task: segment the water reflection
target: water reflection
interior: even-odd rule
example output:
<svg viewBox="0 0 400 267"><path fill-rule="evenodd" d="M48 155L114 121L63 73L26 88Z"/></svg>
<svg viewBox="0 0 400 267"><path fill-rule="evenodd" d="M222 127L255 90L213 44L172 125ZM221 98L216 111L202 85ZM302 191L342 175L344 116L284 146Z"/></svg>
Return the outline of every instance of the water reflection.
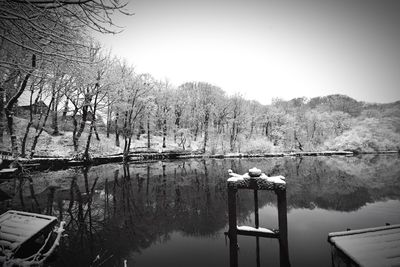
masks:
<svg viewBox="0 0 400 267"><path fill-rule="evenodd" d="M203 160L193 160L169 162L159 162L125 165L114 164L41 173L32 173L21 178L2 183L0 189L12 198L1 202L0 207L2 212L10 208L53 215L67 222L68 237L64 239L55 266L105 266L122 266L123 260L127 259L130 266L165 265L167 255L140 261L140 255L162 255L156 251L157 244L168 246L168 253L176 257L175 262L185 259L192 262L191 266L200 266L205 263L217 266L227 266L229 261L223 235L228 223L226 181L228 168L237 173L243 173L255 165L269 175L284 175L288 181L287 196L289 214L300 209L305 209L311 212L330 211L356 211L367 204L388 199L400 199L400 161L398 157L388 156L368 157L294 158ZM238 224L246 224L253 220L254 198L253 192L246 191L238 193ZM262 264L266 257L275 257L274 247L265 254L265 248L268 244L262 241L255 244L256 248L250 263ZM257 199L260 207L276 206L276 197L272 194L260 194ZM199 242L206 242L208 246L200 246L197 251L186 247L188 253L179 253L182 248L177 242L193 242L194 238ZM290 243L292 267L300 256L297 251L302 250ZM247 257L245 253L248 241L238 241L243 243L240 266L247 266ZM199 256L202 250L216 257ZM289 228L289 238L298 236Z"/></svg>

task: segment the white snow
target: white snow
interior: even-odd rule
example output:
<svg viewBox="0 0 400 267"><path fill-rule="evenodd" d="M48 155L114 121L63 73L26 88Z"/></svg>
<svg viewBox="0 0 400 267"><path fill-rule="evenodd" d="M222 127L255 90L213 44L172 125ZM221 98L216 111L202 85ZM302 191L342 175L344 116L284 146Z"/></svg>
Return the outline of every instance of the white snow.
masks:
<svg viewBox="0 0 400 267"><path fill-rule="evenodd" d="M256 228L249 226L237 226L237 230L248 231L253 231L263 233L269 233L273 234L275 233L271 230L266 228L261 228L263 227Z"/></svg>

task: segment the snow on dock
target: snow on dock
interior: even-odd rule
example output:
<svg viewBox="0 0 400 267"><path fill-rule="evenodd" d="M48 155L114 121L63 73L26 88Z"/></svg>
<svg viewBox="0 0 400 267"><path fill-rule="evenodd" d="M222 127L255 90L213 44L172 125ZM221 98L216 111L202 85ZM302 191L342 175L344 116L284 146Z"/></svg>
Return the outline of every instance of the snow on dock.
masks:
<svg viewBox="0 0 400 267"><path fill-rule="evenodd" d="M330 233L328 236L328 241L336 248L343 253L356 264L366 267L396 266L400 266L400 224L392 225L382 227L370 228L348 231Z"/></svg>

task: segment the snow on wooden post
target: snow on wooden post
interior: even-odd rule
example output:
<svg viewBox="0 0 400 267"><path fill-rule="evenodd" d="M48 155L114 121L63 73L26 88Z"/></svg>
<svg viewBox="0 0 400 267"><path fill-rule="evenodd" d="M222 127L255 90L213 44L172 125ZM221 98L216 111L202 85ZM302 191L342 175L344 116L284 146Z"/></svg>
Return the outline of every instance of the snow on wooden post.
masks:
<svg viewBox="0 0 400 267"><path fill-rule="evenodd" d="M238 248L237 235L242 235L253 236L260 237L275 238L279 239L280 253L280 266L290 266L288 248L287 221L286 185L285 178L282 176L269 177L256 168L252 168L246 173L242 175L237 174L230 170L228 172L231 177L227 180L228 196L229 229L228 234L230 242L230 266L238 266ZM279 229L270 229L259 227L258 206L258 190L264 190L273 191L276 193L278 201L278 219ZM254 190L255 223L255 227L247 226L237 226L236 199L236 194L239 189L250 189ZM259 262L259 258L257 258L257 262ZM256 257L259 257L258 252Z"/></svg>

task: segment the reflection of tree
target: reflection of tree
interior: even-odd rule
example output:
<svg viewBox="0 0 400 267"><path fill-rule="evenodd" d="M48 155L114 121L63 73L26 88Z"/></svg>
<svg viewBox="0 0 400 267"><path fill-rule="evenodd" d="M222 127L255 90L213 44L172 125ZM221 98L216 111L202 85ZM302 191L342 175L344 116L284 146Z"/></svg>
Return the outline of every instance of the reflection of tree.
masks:
<svg viewBox="0 0 400 267"><path fill-rule="evenodd" d="M346 211L356 210L368 203L383 199L389 196L393 196L398 199L400 194L400 184L396 182L400 169L398 165L398 160L393 161L391 165L387 166L387 162L383 157L379 160L372 161L353 158L335 158L304 158L300 167L294 162L290 160L286 160L280 171L287 177L289 183L288 190L289 207L312 208L316 206L321 208L328 209ZM386 168L381 168L380 164L384 164ZM379 183L377 180L384 181Z"/></svg>
<svg viewBox="0 0 400 267"><path fill-rule="evenodd" d="M65 219L70 221L68 230L73 233L65 242L58 264L66 266L74 263L89 264L99 254L106 252L102 258L107 258L108 264L120 264L121 259L126 259L131 251L140 251L155 242L162 242L169 239L169 235L174 231L180 231L187 235L203 236L208 235L213 235L226 226L226 175L216 176L210 174L216 172L206 161L198 163L184 164L177 167L175 163L151 164L139 167L124 165L121 171L115 171L114 181L106 179L105 185L98 185L96 191L94 186L96 181L86 180L84 189L78 187L76 179L72 179L70 190L70 201L64 212ZM81 249L85 251L76 256L74 262L62 263L62 259L69 259ZM141 190L141 181L146 179L146 190ZM249 196L249 206L253 205ZM94 215L102 212L102 216Z"/></svg>
<svg viewBox="0 0 400 267"><path fill-rule="evenodd" d="M347 211L355 210L367 203L387 197L400 198L400 170L399 159L391 160L387 158L368 160L364 161L358 158L317 158L305 157L301 159L295 158L207 160L194 160L170 162L161 162L125 165L111 165L86 168L76 168L72 170L45 174L39 177L64 175L64 181L56 186L51 184L44 190L38 183L47 184L35 176L15 180L15 195L13 201L13 208L52 214L67 222L68 237L64 240L56 266L84 265L99 265L103 260L109 265L122 265L122 260L131 257L133 251L139 252L157 242L162 242L169 239L171 233L177 231L190 236L213 236L226 227L227 221L227 190L226 186L227 170L231 169L238 173L244 173L250 168L256 166L262 169L269 175L283 174L288 181L287 194L289 208L319 208ZM238 195L238 218L239 222L249 219L253 211L253 192L243 190ZM272 193L259 193L259 207L270 203L275 203L277 197ZM95 256L99 258L94 264Z"/></svg>
<svg viewBox="0 0 400 267"><path fill-rule="evenodd" d="M30 210L34 212L39 212L40 214L41 205L36 194L35 195L35 190L33 186L33 182L32 177L28 176L22 176L14 179L14 184L16 195L18 199L17 203L19 203L17 207L23 210L27 210L26 209ZM25 197L24 192L24 187L28 186L28 195L29 196Z"/></svg>
<svg viewBox="0 0 400 267"><path fill-rule="evenodd" d="M324 194L324 196L320 196L316 197L315 201L318 205L318 207L325 209L330 209L344 211L353 211L358 209L367 203L371 201L371 198L369 194L367 189L363 187L357 188L354 192L341 194L337 192Z"/></svg>
<svg viewBox="0 0 400 267"><path fill-rule="evenodd" d="M67 221L66 229L68 232L68 238L63 244L62 252L66 259L68 259L68 264L81 264L85 263L88 265L96 258L96 250L94 247L97 242L96 237L96 232L101 231L102 226L97 219L102 217L98 215L103 211L94 205L93 204L93 199L95 195L95 190L98 179L97 177L89 182L88 173L91 168L86 167L82 169L84 188L79 188L77 181L77 177L73 177L71 181L68 199L65 199L65 205L61 206L61 210L60 214L63 214L63 219ZM59 204L56 208L60 208Z"/></svg>

